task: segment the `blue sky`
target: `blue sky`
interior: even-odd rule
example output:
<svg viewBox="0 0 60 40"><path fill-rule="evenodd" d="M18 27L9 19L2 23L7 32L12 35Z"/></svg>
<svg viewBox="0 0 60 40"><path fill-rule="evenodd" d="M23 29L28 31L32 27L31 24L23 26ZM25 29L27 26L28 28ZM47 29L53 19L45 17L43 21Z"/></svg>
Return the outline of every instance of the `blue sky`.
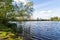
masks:
<svg viewBox="0 0 60 40"><path fill-rule="evenodd" d="M30 0L33 1L34 5L33 8L34 6L33 18L38 18L36 17L40 18L44 18L42 19L49 18L55 16L56 16L60 17L60 0Z"/></svg>

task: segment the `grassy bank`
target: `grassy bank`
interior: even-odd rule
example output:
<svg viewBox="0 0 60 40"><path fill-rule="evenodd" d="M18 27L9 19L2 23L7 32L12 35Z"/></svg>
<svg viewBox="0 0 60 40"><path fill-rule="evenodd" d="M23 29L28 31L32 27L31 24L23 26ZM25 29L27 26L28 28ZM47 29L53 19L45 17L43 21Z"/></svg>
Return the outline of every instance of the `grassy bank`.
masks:
<svg viewBox="0 0 60 40"><path fill-rule="evenodd" d="M14 34L12 29L7 27L7 26L2 25L4 24L0 24L0 40L22 40L22 37L21 36L17 36Z"/></svg>

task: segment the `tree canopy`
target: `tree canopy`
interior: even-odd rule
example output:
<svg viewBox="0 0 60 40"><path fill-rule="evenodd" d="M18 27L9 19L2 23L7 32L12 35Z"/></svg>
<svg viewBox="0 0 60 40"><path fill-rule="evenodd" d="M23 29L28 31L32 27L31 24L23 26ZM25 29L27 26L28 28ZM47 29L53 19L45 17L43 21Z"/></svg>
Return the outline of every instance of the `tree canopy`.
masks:
<svg viewBox="0 0 60 40"><path fill-rule="evenodd" d="M29 1L25 4L24 4L21 2L17 3L12 0L0 0L0 18L1 22L6 19L14 19L16 17L23 17L23 19L26 15L26 17L30 17L33 11L33 3Z"/></svg>

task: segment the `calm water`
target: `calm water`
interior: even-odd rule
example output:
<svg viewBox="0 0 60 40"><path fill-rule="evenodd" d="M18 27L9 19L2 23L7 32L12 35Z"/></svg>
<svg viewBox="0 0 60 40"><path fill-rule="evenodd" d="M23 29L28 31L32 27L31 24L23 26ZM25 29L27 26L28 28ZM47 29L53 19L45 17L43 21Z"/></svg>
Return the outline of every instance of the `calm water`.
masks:
<svg viewBox="0 0 60 40"><path fill-rule="evenodd" d="M26 36L25 39L27 37L28 38L26 34L25 32L27 32L27 35L29 32L30 36L29 34L30 38L32 38L32 40L60 40L60 22L56 21L57 22L51 21L53 22L49 21L29 21L31 22L27 21L29 22L24 22L20 25L24 25L22 26L25 34L24 35Z"/></svg>

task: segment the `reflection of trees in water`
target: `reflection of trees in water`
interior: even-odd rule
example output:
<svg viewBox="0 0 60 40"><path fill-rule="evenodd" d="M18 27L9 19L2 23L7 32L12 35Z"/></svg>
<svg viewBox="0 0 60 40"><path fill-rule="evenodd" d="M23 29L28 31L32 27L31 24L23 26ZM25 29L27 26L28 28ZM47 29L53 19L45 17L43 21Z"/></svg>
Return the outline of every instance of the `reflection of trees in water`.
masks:
<svg viewBox="0 0 60 40"><path fill-rule="evenodd" d="M22 24L21 26L22 22L11 22L11 24L10 22L8 26L13 30L13 32L17 35L23 34L22 33L23 29L23 25Z"/></svg>
<svg viewBox="0 0 60 40"><path fill-rule="evenodd" d="M22 33L22 29L23 31L22 26L23 25L19 25L21 26L16 29L17 31L17 33Z"/></svg>
<svg viewBox="0 0 60 40"><path fill-rule="evenodd" d="M23 27L22 22L18 22L17 25L16 31L17 35L21 35L23 31Z"/></svg>
<svg viewBox="0 0 60 40"><path fill-rule="evenodd" d="M26 25L26 23L24 22L15 22L17 23L12 23L11 25L14 32L17 36L21 36L23 33L23 39L25 40L29 40L30 38L30 25Z"/></svg>
<svg viewBox="0 0 60 40"><path fill-rule="evenodd" d="M28 24L24 26L23 29L23 37L24 35L23 40L31 40L30 37L30 26L31 25L27 26Z"/></svg>

